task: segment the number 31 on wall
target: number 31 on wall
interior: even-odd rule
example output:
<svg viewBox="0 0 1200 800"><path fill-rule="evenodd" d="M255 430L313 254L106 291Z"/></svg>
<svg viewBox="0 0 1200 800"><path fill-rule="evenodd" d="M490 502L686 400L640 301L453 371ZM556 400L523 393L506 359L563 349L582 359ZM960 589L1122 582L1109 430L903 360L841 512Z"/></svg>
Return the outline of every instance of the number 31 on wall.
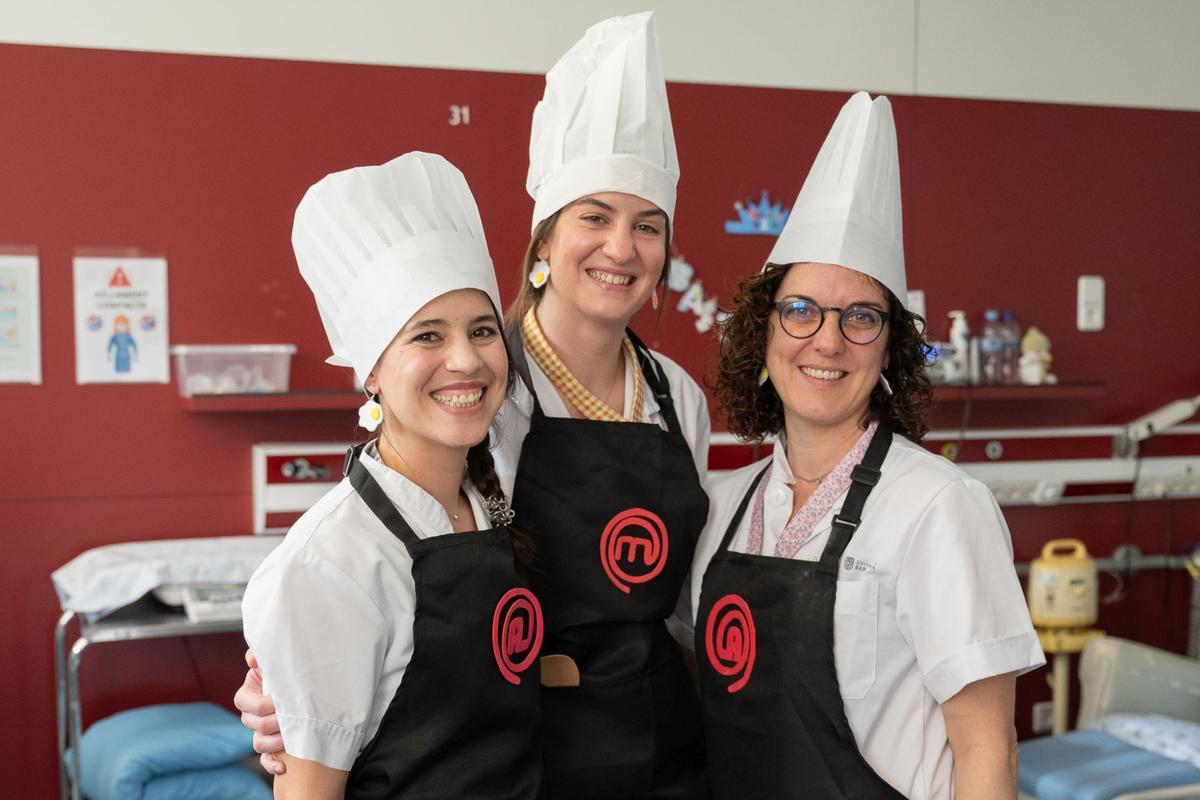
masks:
<svg viewBox="0 0 1200 800"><path fill-rule="evenodd" d="M449 105L450 115L448 122L450 126L470 125L470 109L468 105Z"/></svg>

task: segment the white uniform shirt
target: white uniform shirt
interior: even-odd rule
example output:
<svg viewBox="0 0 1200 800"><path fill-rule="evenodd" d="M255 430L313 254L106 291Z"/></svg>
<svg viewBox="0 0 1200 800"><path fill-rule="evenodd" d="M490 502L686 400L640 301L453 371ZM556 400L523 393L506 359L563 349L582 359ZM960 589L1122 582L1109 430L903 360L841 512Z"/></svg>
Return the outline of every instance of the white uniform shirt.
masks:
<svg viewBox="0 0 1200 800"><path fill-rule="evenodd" d="M867 499L861 520L840 561L834 619L835 665L848 721L862 755L878 774L908 798L953 798L952 758L940 705L969 683L1005 673L1026 671L1045 663L1013 565L1010 533L988 488L942 458L896 434L882 467L880 480ZM712 503L708 525L698 547L690 582L691 614L696 613L704 573L753 478L772 460L773 467L763 500L763 553L771 553L791 514L793 477L787 462L785 441L779 440L769 459L712 479L709 492ZM795 559L818 560L828 540L833 518L845 500L845 492L796 554ZM745 552L752 510L748 507L730 544L730 551Z"/></svg>
<svg viewBox="0 0 1200 800"><path fill-rule="evenodd" d="M674 361L659 353L651 351L667 379L681 431L692 452L702 485L707 482L708 455L711 426L706 397L694 380ZM504 404L497 418L498 437L493 452L496 471L506 495L511 498L523 439L529 431L534 401L519 377L513 397ZM534 387L543 412L548 417L565 418L570 416L564 401L527 351L526 360ZM643 408L646 420L666 429L666 425L654 394L647 382L644 389ZM641 367L625 358L625 388L624 409L632 408L635 382L633 370Z"/></svg>
<svg viewBox="0 0 1200 800"><path fill-rule="evenodd" d="M402 542L381 523L344 479L302 516L252 576L243 599L244 634L262 669L265 693L273 698L288 753L340 770L349 770L360 751L372 740L412 658L415 591L411 559ZM454 529L442 505L417 485L364 452L361 460L419 538L448 534ZM479 530L492 527L476 489L464 483Z"/></svg>

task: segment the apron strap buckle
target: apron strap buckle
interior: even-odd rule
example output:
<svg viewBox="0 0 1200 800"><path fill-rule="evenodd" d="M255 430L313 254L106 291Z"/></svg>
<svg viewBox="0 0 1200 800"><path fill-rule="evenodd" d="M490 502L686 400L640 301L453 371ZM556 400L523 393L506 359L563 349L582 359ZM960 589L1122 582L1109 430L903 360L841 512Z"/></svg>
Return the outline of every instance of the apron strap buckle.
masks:
<svg viewBox="0 0 1200 800"><path fill-rule="evenodd" d="M874 487L877 483L881 475L881 471L864 465L860 463L853 468L851 474L851 478L853 482L863 484L869 487Z"/></svg>
<svg viewBox="0 0 1200 800"><path fill-rule="evenodd" d="M850 531L854 531L859 526L859 522L843 518L840 514L835 514L832 520L832 525L836 527L836 526L840 525L848 527Z"/></svg>
<svg viewBox="0 0 1200 800"><path fill-rule="evenodd" d="M358 458L362 448L361 446L351 446L346 452L343 464L343 477L349 476L353 462Z"/></svg>

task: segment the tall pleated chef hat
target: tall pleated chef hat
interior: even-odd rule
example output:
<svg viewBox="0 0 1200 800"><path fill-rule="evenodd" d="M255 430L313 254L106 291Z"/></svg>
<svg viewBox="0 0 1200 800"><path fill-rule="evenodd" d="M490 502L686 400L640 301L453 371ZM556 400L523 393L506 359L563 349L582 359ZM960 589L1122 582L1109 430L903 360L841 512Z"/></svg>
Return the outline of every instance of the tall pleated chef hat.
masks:
<svg viewBox="0 0 1200 800"><path fill-rule="evenodd" d="M872 100L867 92L857 92L845 103L823 144L790 213L784 227L767 260L769 264L789 264L801 262L828 263L848 267L877 279L907 306L906 278L903 248L900 180L896 133L890 102L882 95Z"/></svg>
<svg viewBox="0 0 1200 800"><path fill-rule="evenodd" d="M501 308L497 282L476 203L462 173L441 156L412 151L380 166L359 167L327 175L309 189L296 210L292 241L301 274L312 291L333 353L327 363L352 367L361 386L393 338L423 305L441 295L458 289L475 288L487 294L497 311Z"/></svg>
<svg viewBox="0 0 1200 800"><path fill-rule="evenodd" d="M679 170L664 80L658 58L652 11L612 18L593 25L547 74L544 97L533 111L527 191L535 201L533 227L573 201L596 192L623 192L651 201L673 219Z"/></svg>

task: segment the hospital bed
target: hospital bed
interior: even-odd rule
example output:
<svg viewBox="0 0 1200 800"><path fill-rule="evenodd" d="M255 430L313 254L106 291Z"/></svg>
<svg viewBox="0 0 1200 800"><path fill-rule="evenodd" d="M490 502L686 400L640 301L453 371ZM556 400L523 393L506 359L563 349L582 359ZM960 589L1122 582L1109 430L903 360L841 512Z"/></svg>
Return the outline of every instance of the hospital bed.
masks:
<svg viewBox="0 0 1200 800"><path fill-rule="evenodd" d="M170 599L185 587L246 583L258 565L284 537L259 535L180 539L113 544L88 550L54 572L51 576L63 610L54 630L57 726L61 799L80 800L81 766L79 743L83 734L79 669L84 655L92 646L126 641L235 632L242 630L240 617L195 622ZM71 630L78 630L72 641Z"/></svg>
<svg viewBox="0 0 1200 800"><path fill-rule="evenodd" d="M1019 755L1021 800L1166 800L1170 798L1200 798L1200 661L1115 637L1101 637L1088 642L1080 661L1081 701L1077 729L1066 734L1022 742ZM1173 732L1186 730L1188 737L1170 733L1172 758L1148 748L1147 742L1129 734L1144 722ZM1194 750L1195 759L1185 760Z"/></svg>

